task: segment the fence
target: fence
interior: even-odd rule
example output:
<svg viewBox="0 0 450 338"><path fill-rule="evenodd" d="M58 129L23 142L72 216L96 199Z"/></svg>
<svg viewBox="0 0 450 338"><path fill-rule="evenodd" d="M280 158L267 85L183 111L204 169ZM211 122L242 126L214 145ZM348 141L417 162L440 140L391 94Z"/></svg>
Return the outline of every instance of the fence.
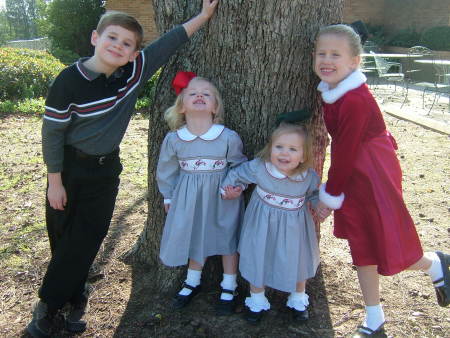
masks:
<svg viewBox="0 0 450 338"><path fill-rule="evenodd" d="M5 46L9 47L18 48L24 48L40 50L49 50L50 48L50 42L49 40L46 36L45 38L41 38L29 40L19 40L6 42Z"/></svg>

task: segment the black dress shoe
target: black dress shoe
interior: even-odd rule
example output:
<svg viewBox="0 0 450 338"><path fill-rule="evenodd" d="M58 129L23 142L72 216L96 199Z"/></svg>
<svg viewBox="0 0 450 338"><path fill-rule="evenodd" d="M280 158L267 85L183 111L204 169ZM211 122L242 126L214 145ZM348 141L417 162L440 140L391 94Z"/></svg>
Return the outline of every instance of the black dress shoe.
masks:
<svg viewBox="0 0 450 338"><path fill-rule="evenodd" d="M306 310L301 311L294 308L292 308L293 318L295 321L303 323L307 321L309 318L309 313L307 308L304 309Z"/></svg>
<svg viewBox="0 0 450 338"><path fill-rule="evenodd" d="M39 301L34 304L33 314L33 318L26 328L28 333L35 338L44 338L51 337L51 332L54 325L55 312L50 312L46 303L42 302L43 301Z"/></svg>
<svg viewBox="0 0 450 338"><path fill-rule="evenodd" d="M435 288L438 304L443 307L449 306L450 302L450 255L443 253L439 251L435 251L441 261L441 265L443 273L443 278L440 279L433 282L435 284L439 283L444 281L444 285Z"/></svg>
<svg viewBox="0 0 450 338"><path fill-rule="evenodd" d="M87 327L86 315L89 308L88 295L86 292L80 300L75 303L71 304L69 313L66 317L65 322L66 330L72 333L81 333L85 331Z"/></svg>
<svg viewBox="0 0 450 338"><path fill-rule="evenodd" d="M263 310L262 310L258 312L251 311L248 307L247 310L245 314L245 320L251 324L255 325L259 324L264 313L265 312L267 311Z"/></svg>
<svg viewBox="0 0 450 338"><path fill-rule="evenodd" d="M180 309L186 307L195 296L199 293L201 289L201 285L194 287L185 283L184 282L181 289L186 288L191 290L191 293L188 295L182 295L178 294L174 297L173 306L174 309Z"/></svg>
<svg viewBox="0 0 450 338"><path fill-rule="evenodd" d="M384 330L384 323L383 323L375 330L373 330L367 327L362 326L358 326L357 330L355 331L351 337L353 338L374 337L380 337L378 338L384 337L382 338L387 337L387 336Z"/></svg>
<svg viewBox="0 0 450 338"><path fill-rule="evenodd" d="M221 288L221 293L225 293L233 295L233 299L229 300L224 300L219 298L218 302L215 309L216 311L216 315L220 316L233 314L234 313L235 305L235 298L234 298L237 294L237 292L232 290L225 289Z"/></svg>

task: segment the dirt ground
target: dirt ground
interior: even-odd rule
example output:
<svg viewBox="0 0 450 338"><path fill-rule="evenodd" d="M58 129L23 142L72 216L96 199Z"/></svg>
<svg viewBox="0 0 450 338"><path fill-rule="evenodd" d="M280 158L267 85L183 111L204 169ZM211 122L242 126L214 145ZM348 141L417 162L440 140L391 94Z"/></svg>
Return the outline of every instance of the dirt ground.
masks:
<svg viewBox="0 0 450 338"><path fill-rule="evenodd" d="M290 313L284 307L286 294L273 295L272 308L259 326L248 325L242 318L242 306L238 307L236 314L229 317L216 317L212 314L213 304L218 296L218 290L207 290L198 296L188 308L180 312L170 311L170 294L153 294L148 285L152 275L140 266L127 266L118 258L132 246L145 224L147 211L145 191L147 162L146 151L147 120L133 119L122 146L124 168L118 202L109 234L95 262L90 279L92 290L88 329L81 337L342 337L351 333L363 318L363 305L346 242L333 237L331 218L322 224L321 253L322 264L317 276L309 282L307 289L312 303L310 320L307 325L299 325L291 321ZM0 268L0 337L27 337L24 328L31 317L30 307L34 300L49 258L49 252L43 215L45 174L41 159L40 118L0 115ZM399 144L398 154L404 173L404 194L425 250L442 250L450 253L449 196L449 154L449 137L409 122L397 119L385 114L386 123ZM437 305L433 289L428 277L422 273L405 272L396 276L381 278L383 303L387 319L386 330L391 337L450 337L450 310ZM374 90L380 103L400 106L402 89L380 86ZM439 101L428 117L450 124L447 98ZM427 109L421 110L422 98L417 91L403 109L426 116ZM70 336L62 327L54 336L65 337ZM245 295L239 295L242 302Z"/></svg>

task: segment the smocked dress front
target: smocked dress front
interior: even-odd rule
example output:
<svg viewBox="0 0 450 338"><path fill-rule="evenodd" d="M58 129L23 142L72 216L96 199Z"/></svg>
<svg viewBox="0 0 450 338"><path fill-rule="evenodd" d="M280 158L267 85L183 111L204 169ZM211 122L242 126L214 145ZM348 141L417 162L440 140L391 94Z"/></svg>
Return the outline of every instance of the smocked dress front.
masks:
<svg viewBox="0 0 450 338"><path fill-rule="evenodd" d="M170 202L170 207L167 215L162 237L160 251L160 258L165 265L172 266L186 265L190 258L201 263L208 257L214 255L227 255L236 253L239 227L243 214L243 205L242 198L231 200L222 200L218 192L229 169L247 160L242 151L242 142L237 133L221 125L214 124L204 135L197 136L190 133L186 126L174 132L169 132L164 139L161 149L157 170L157 184L166 204Z"/></svg>
<svg viewBox="0 0 450 338"><path fill-rule="evenodd" d="M319 262L319 251L314 222L309 209L310 202L315 205L318 199L318 186L320 182L316 173L311 168L294 177L285 176L270 163L259 159L244 163L231 170L224 182L224 186L231 185L244 185L252 183L256 184L249 203L246 209L238 249L240 256L239 268L243 277L253 285L257 287L267 286L286 292L292 292L296 290L296 283L310 278L315 275Z"/></svg>

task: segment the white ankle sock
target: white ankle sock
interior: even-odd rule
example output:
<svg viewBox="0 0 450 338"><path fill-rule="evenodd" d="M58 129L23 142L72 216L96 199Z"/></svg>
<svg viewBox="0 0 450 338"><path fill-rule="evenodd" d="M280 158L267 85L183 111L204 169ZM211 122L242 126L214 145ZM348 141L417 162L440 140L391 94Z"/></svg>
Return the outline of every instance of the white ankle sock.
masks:
<svg viewBox="0 0 450 338"><path fill-rule="evenodd" d="M377 305L371 306L367 306L365 307L366 311L366 316L363 325L364 326L374 330L378 329L380 325L384 323L385 319L383 310L380 303Z"/></svg>
<svg viewBox="0 0 450 338"><path fill-rule="evenodd" d="M235 290L237 286L236 279L237 275L235 274L227 274L223 273L223 279L220 285L224 289L230 290L234 291ZM232 300L234 296L228 293L221 293L220 299L225 300Z"/></svg>
<svg viewBox="0 0 450 338"><path fill-rule="evenodd" d="M195 287L199 285L202 271L190 269L188 269L187 276L185 283L193 287ZM183 288L179 293L179 295L186 296L188 295L193 291L187 288Z"/></svg>
<svg viewBox="0 0 450 338"><path fill-rule="evenodd" d="M292 292L289 296L286 305L288 307L293 308L299 311L304 311L309 304L309 296L304 292Z"/></svg>
<svg viewBox="0 0 450 338"><path fill-rule="evenodd" d="M432 263L429 269L424 271L424 272L428 274L433 282L443 277L442 265L438 256L435 252L427 252L424 254L426 258L431 259ZM444 285L444 281L443 280L440 282L433 285L436 287L442 286Z"/></svg>
<svg viewBox="0 0 450 338"><path fill-rule="evenodd" d="M268 300L265 296L264 292L254 293L250 292L250 297L245 298L245 303L248 308L250 308L251 311L255 312L259 312L263 310L269 310L270 308L270 304Z"/></svg>

